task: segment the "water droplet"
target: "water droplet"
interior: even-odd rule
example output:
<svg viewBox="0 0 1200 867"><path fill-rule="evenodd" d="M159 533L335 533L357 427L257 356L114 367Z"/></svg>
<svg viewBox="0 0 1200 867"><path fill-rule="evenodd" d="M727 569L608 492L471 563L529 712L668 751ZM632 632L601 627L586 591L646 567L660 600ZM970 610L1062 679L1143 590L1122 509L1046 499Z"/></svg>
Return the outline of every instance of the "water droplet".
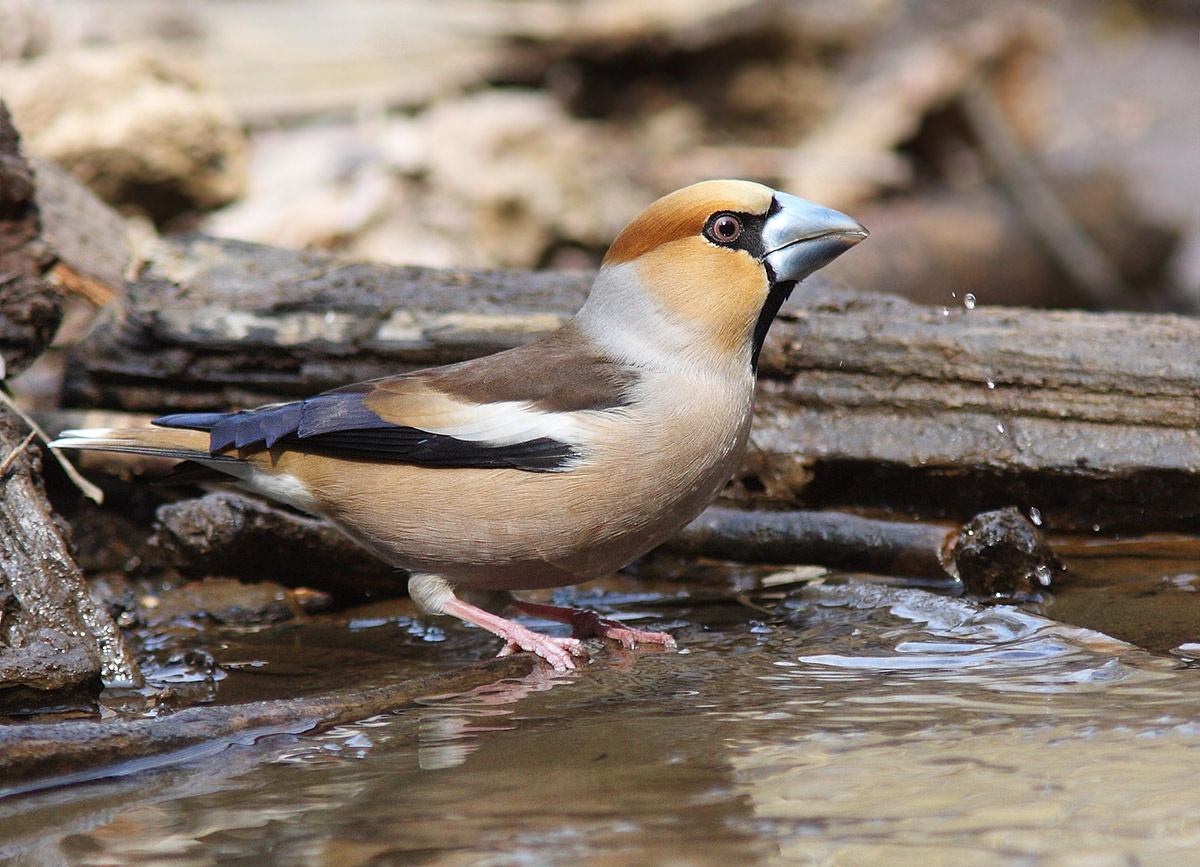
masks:
<svg viewBox="0 0 1200 867"><path fill-rule="evenodd" d="M1092 531L1098 533L1101 529L1099 524L1093 524L1092 527Z"/></svg>
<svg viewBox="0 0 1200 867"><path fill-rule="evenodd" d="M942 315L947 317L950 315L950 311L949 307L943 306L941 309Z"/></svg>
<svg viewBox="0 0 1200 867"><path fill-rule="evenodd" d="M950 292L952 300L957 298L957 294L954 290Z"/></svg>
<svg viewBox="0 0 1200 867"><path fill-rule="evenodd" d="M1037 582L1043 587L1047 587L1051 585L1052 572L1049 566L1042 564L1035 567L1033 574Z"/></svg>
<svg viewBox="0 0 1200 867"><path fill-rule="evenodd" d="M996 383L988 378L985 382L987 389L992 390L996 389Z"/></svg>
<svg viewBox="0 0 1200 867"><path fill-rule="evenodd" d="M963 298L963 306L968 310L972 310L975 308L977 301L973 293L966 293Z"/></svg>
<svg viewBox="0 0 1200 867"><path fill-rule="evenodd" d="M997 431L1002 434L1005 433L1006 428L1003 423L997 422L996 427Z"/></svg>
<svg viewBox="0 0 1200 867"><path fill-rule="evenodd" d="M1035 507L1031 507L1029 510L1029 517L1031 522L1036 526L1041 527L1043 524L1043 517L1039 509Z"/></svg>

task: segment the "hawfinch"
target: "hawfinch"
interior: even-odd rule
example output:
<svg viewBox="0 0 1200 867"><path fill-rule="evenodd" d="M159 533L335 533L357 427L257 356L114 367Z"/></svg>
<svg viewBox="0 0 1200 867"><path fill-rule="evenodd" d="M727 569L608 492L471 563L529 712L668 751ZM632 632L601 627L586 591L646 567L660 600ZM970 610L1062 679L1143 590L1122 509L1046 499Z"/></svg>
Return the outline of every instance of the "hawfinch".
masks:
<svg viewBox="0 0 1200 867"><path fill-rule="evenodd" d="M155 420L155 428L66 431L52 446L161 455L200 463L245 489L325 518L379 557L409 572L409 594L426 613L452 615L491 631L506 641L502 654L524 648L565 671L587 654L579 638L593 633L623 641L674 645L670 635L632 630L589 612L513 600L506 591L572 585L622 568L691 522L726 484L744 452L751 424L757 361L768 327L796 283L868 236L863 226L840 213L755 183L720 179L696 184L663 197L634 219L611 244L582 310L561 328L536 342L479 359L345 386L304 400L229 413L172 414ZM470 602L505 600L526 615L573 624L572 638L546 636Z"/></svg>

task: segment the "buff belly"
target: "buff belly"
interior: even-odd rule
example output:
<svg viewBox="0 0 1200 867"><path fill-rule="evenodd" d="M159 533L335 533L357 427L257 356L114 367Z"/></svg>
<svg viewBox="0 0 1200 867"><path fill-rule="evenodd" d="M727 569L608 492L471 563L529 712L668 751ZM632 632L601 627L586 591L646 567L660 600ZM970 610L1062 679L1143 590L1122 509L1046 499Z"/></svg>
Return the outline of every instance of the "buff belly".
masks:
<svg viewBox="0 0 1200 867"><path fill-rule="evenodd" d="M698 515L727 482L744 449L749 422L735 426L713 425L710 416L708 437L697 437L689 454L674 453L669 463L659 457L661 449L644 449L625 461L596 461L606 468L602 477L587 465L562 473L531 473L513 469L437 469L342 460L327 460L322 474L306 478L311 510L322 514L367 549L398 568L441 575L458 587L504 590L562 586L610 573L649 551ZM288 463L292 456L285 453L274 463L272 477L289 478Z"/></svg>

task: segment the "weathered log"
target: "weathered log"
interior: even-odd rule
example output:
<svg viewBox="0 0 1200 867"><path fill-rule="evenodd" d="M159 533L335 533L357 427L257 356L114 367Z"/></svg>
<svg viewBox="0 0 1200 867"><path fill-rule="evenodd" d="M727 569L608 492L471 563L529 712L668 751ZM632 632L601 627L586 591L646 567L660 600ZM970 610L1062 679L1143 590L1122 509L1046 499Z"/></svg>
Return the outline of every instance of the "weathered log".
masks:
<svg viewBox="0 0 1200 867"><path fill-rule="evenodd" d="M109 684L140 684L138 669L115 623L90 595L79 568L73 560L41 486L39 453L31 447L32 433L5 401L0 407L0 603L0 691L6 704L58 704L66 691L75 690L98 678ZM4 105L0 102L0 363L0 376L27 368L51 339L61 319L60 300L55 290L41 278L55 260L42 238L32 171L19 152L19 139Z"/></svg>
<svg viewBox="0 0 1200 867"><path fill-rule="evenodd" d="M1049 527L1189 527L1200 520L1200 354L1200 322L1179 316L1030 310L993 307L924 308L895 298L837 290L817 277L801 285L772 331L762 358L760 400L752 444L733 495L813 506L875 505L963 517L1014 504L1040 508ZM75 350L65 393L70 404L156 411L237 406L301 395L365 378L491 352L532 339L567 318L583 300L589 277L583 274L497 272L488 274L340 263L334 257L197 237L166 245L130 291L129 304L113 310Z"/></svg>
<svg viewBox="0 0 1200 867"><path fill-rule="evenodd" d="M342 262L329 254L295 251L197 236L180 241L164 241L136 283L130 285L128 305L113 305L72 354L63 391L66 405L158 411L167 406L190 409L252 404L285 396L299 396L388 372L461 360L518 345L559 326L584 300L592 275L512 272L466 272Z"/></svg>
<svg viewBox="0 0 1200 867"><path fill-rule="evenodd" d="M34 195L33 171L20 152L20 138L10 119L7 107L0 101L0 380L21 371L33 361L54 335L62 318L60 300L55 290L42 280L42 276L54 263L54 258L40 238L40 222Z"/></svg>
<svg viewBox="0 0 1200 867"><path fill-rule="evenodd" d="M139 670L118 628L106 611L92 598L80 570L72 558L40 484L40 453L31 444L23 424L6 406L0 405L0 455L4 457L0 483L0 595L5 602L0 620L0 689L12 703L39 704L57 701L56 693L82 685L98 677L108 685L141 685Z"/></svg>
<svg viewBox="0 0 1200 867"><path fill-rule="evenodd" d="M893 298L805 291L798 311L784 317L766 354L750 463L763 469L752 481L783 496L799 495L809 504L896 505L898 499L924 512L952 514L1016 504L1040 509L1049 527L1190 525L1200 518L1200 354L1200 321L1180 316L1027 310L992 307L944 309L919 307Z"/></svg>

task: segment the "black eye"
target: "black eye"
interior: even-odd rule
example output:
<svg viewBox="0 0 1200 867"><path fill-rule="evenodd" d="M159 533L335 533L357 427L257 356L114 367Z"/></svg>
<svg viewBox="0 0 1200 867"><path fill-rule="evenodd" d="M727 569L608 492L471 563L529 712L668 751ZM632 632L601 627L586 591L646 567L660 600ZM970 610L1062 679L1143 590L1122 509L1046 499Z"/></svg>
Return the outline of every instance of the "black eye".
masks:
<svg viewBox="0 0 1200 867"><path fill-rule="evenodd" d="M729 243L734 241L740 236L742 229L741 223L735 216L728 214L723 214L713 219L709 232L711 239L719 243Z"/></svg>

